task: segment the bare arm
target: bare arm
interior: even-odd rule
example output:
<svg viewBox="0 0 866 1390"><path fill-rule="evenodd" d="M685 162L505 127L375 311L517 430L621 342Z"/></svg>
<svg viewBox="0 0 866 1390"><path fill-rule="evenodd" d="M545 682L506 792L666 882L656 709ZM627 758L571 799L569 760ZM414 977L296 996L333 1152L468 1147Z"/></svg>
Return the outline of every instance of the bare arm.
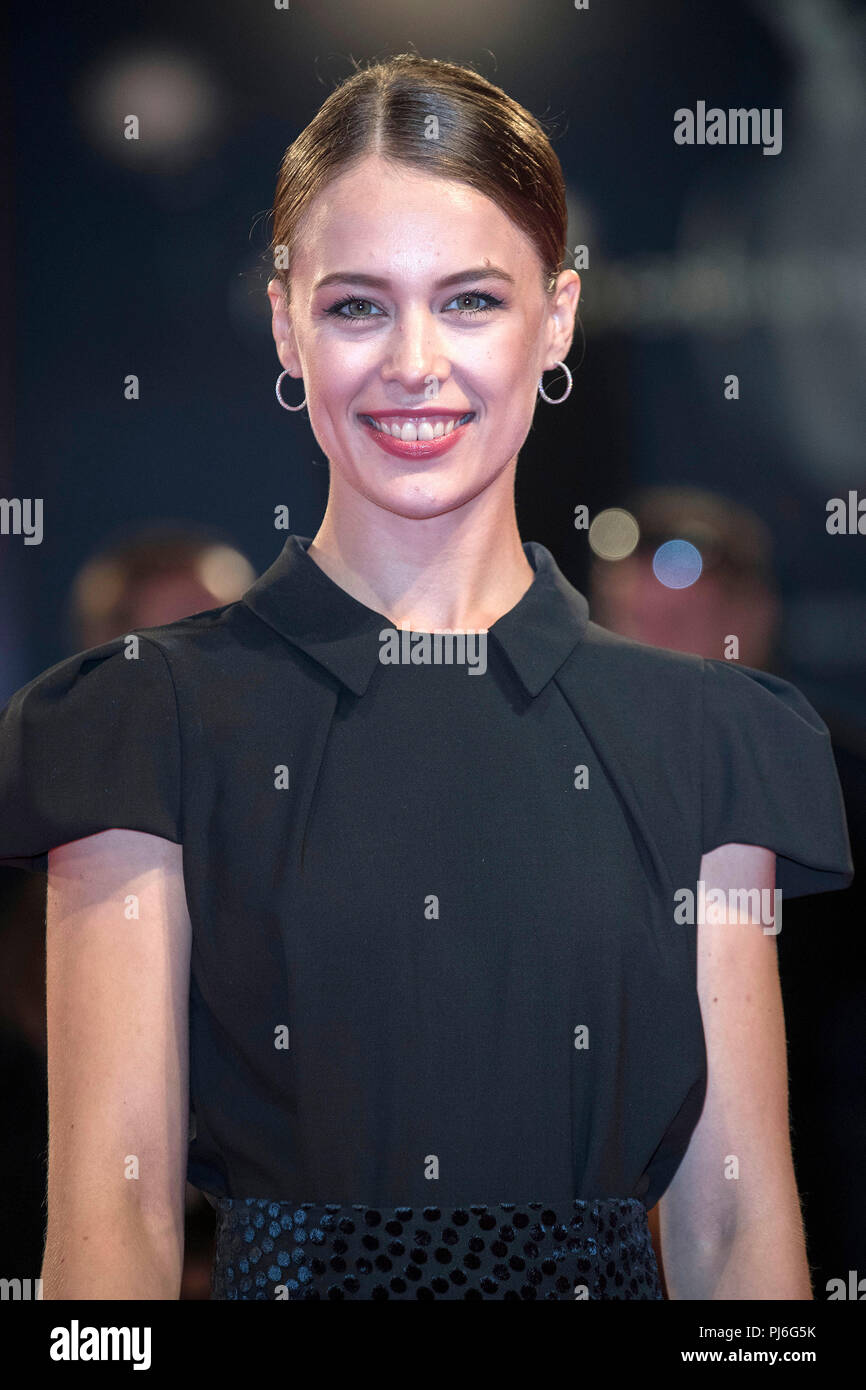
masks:
<svg viewBox="0 0 866 1390"><path fill-rule="evenodd" d="M808 1300L812 1298L801 1215L791 1152L788 1106L786 1042L775 937L745 915L742 920L698 926L698 989L708 1055L708 1088L704 1109L682 1163L658 1207L663 1261L669 1296L677 1300L771 1299ZM774 888L776 858L770 850L748 845L724 845L702 857L700 875L707 888Z"/></svg>
<svg viewBox="0 0 866 1390"><path fill-rule="evenodd" d="M188 993L191 932L184 889L181 846L147 834L115 828L50 851L47 896L47 1010L49 1137L47 1235L42 1274L45 1299L177 1299L181 1285L188 1112Z"/></svg>

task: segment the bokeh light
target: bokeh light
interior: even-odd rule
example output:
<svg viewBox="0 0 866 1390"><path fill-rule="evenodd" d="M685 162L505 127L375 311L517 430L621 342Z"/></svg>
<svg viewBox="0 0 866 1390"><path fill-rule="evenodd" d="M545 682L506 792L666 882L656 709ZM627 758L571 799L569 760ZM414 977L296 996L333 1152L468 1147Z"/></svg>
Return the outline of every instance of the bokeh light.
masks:
<svg viewBox="0 0 866 1390"><path fill-rule="evenodd" d="M672 589L684 589L695 583L702 571L703 563L699 550L690 542L680 539L673 539L659 546L653 557L653 570L656 577L665 587Z"/></svg>
<svg viewBox="0 0 866 1390"><path fill-rule="evenodd" d="M107 157L133 167L171 170L182 168L213 149L213 140L225 116L225 101L209 73L199 61L173 49L137 49L105 55L82 76L76 94L80 118L92 143ZM139 139L126 139L123 132L129 116L135 116L140 124Z"/></svg>
<svg viewBox="0 0 866 1390"><path fill-rule="evenodd" d="M197 576L202 585L212 593L219 602L231 602L255 581L255 572L246 557L231 546L216 545L207 549L200 558L196 567Z"/></svg>
<svg viewBox="0 0 866 1390"><path fill-rule="evenodd" d="M631 554L637 545L640 534L638 524L633 515L622 508L608 508L597 514L590 525L588 536L590 548L600 558L608 560L620 560Z"/></svg>

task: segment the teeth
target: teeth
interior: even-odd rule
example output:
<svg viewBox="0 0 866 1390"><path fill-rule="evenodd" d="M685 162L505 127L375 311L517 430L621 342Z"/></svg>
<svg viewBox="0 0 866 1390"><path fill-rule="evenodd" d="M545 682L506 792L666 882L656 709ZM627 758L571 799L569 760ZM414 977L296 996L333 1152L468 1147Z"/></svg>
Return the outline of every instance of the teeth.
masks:
<svg viewBox="0 0 866 1390"><path fill-rule="evenodd" d="M452 418L445 422L440 417L435 420L420 418L405 421L393 420L391 422L375 420L368 416L361 417L380 431L404 442L427 441L448 435L459 425L469 420L473 413L469 412L460 418Z"/></svg>

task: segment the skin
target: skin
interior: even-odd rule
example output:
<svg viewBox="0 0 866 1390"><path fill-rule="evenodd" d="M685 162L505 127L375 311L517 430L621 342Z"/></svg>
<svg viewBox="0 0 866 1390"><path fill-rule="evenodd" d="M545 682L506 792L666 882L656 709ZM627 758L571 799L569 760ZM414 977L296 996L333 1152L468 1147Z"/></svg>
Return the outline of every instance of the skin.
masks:
<svg viewBox="0 0 866 1390"><path fill-rule="evenodd" d="M46 929L49 1146L46 1243L42 1273L44 1299L178 1299L182 1276L188 1107L188 1002L191 929L185 899L181 847L162 838L113 828L57 848L49 853ZM130 894L138 898L138 919L127 919L125 908ZM131 1176L130 1157L138 1161L138 1177Z"/></svg>
<svg viewBox="0 0 866 1390"><path fill-rule="evenodd" d="M291 308L275 282L268 288L281 366L304 381L312 428L331 468L327 513L309 553L332 578L361 602L417 630L487 627L517 602L533 579L518 534L513 495L516 458L531 422L539 376L569 351L580 283L573 270L560 274L552 298L544 295L540 261L531 243L493 203L471 189L385 164L376 157L335 181L310 208L291 274ZM152 836L117 828L56 849L49 856L48 943L48 1025L50 1136L45 1298L176 1298L181 1284L187 1110L187 1001L191 928L183 892L182 847ZM698 927L698 990L706 1031L710 1081L704 1112L676 1177L659 1206L665 1273L672 1298L811 1298L788 1136L785 1046L774 939L751 924ZM406 462L382 453L356 419L357 412L422 404L430 377L439 381L439 406L476 412L476 423L442 459ZM708 887L773 887L774 855L761 847L728 845L703 856L699 872ZM473 321L456 319L454 297L460 289L496 292L505 306ZM366 299L381 311L359 327L339 322L325 310L344 295ZM436 290L439 277L492 263L507 271L513 284L481 278L448 290ZM375 275L388 282L375 290L351 281L317 290L318 279L339 270ZM127 923L122 908L129 892L140 896L139 920ZM740 1160L740 1180L722 1176L730 1153ZM123 1177L128 1155L139 1155L139 1180Z"/></svg>
<svg viewBox="0 0 866 1390"><path fill-rule="evenodd" d="M697 983L707 1051L708 1085L704 1108L681 1165L656 1208L668 1296L675 1299L718 1300L812 1299L802 1220L791 1153L785 1031L775 935L765 934L762 924L745 917L698 926ZM751 845L726 844L701 857L700 876L711 889L775 888L775 856L771 850ZM733 1158L738 1164L738 1176L731 1176Z"/></svg>
<svg viewBox="0 0 866 1390"><path fill-rule="evenodd" d="M273 331L282 367L304 382L310 424L332 471L326 514L309 550L312 557L339 584L366 605L416 630L484 629L515 604L533 581L521 544L513 498L517 454L530 428L541 373L565 359L573 336L581 280L572 269L559 274L553 296L545 295L543 267L533 244L492 201L471 188L370 157L332 183L315 199L300 230L291 269L291 311L276 280L269 287ZM477 414L463 441L439 459L407 461L384 454L356 418L359 412L426 405ZM458 294L475 291L494 293L504 305L471 319L460 318ZM366 322L354 324L327 314L328 307L348 295L367 299ZM495 266L510 274L513 285L486 275L437 291L436 281L464 270ZM321 277L344 271L379 277L388 287L371 288L352 278L318 289ZM294 404L303 397L284 382L285 398ZM424 388L435 378L439 397L430 402Z"/></svg>

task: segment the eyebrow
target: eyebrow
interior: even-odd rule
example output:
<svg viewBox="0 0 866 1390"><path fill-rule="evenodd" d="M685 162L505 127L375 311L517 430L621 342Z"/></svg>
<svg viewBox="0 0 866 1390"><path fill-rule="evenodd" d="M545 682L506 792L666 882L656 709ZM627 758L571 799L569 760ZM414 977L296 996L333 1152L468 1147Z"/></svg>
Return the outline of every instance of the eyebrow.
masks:
<svg viewBox="0 0 866 1390"><path fill-rule="evenodd" d="M487 265L454 273L437 281L433 287L438 290L483 278L496 279L514 285L516 280L506 270L494 265ZM338 283L351 283L373 288L387 289L390 283L389 279L358 272L333 272L321 278L314 286L314 292L328 285Z"/></svg>

